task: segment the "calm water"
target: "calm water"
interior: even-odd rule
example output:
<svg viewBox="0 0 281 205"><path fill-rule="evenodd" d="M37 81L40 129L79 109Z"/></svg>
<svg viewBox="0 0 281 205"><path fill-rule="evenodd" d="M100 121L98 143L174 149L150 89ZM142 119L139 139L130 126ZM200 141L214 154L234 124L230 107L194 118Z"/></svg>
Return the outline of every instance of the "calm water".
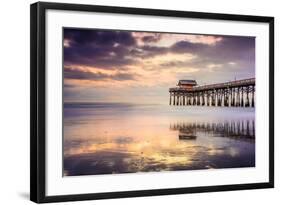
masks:
<svg viewBox="0 0 281 205"><path fill-rule="evenodd" d="M64 104L64 175L85 175L142 172L157 171L184 170L250 167L255 166L255 113L254 108L199 107L195 106L182 107L159 105L106 104Z"/></svg>

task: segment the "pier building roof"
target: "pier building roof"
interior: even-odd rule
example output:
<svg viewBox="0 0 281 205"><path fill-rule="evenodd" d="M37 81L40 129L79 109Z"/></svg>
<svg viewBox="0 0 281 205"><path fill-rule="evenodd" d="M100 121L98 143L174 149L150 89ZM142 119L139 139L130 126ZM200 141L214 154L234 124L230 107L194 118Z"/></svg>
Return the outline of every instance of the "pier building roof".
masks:
<svg viewBox="0 0 281 205"><path fill-rule="evenodd" d="M178 84L179 86L182 85L189 85L196 86L197 84L198 83L194 80L179 80Z"/></svg>

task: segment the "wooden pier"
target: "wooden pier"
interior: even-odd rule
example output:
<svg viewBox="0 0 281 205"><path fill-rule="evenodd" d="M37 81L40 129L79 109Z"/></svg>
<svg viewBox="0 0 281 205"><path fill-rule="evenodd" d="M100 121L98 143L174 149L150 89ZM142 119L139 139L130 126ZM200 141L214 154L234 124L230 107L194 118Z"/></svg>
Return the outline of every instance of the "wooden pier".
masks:
<svg viewBox="0 0 281 205"><path fill-rule="evenodd" d="M196 81L192 80L180 80L177 86L169 89L170 96L169 103L170 105L179 106L213 106L236 107L255 107L255 78L248 79L238 80L222 83L214 84L199 86L198 87Z"/></svg>

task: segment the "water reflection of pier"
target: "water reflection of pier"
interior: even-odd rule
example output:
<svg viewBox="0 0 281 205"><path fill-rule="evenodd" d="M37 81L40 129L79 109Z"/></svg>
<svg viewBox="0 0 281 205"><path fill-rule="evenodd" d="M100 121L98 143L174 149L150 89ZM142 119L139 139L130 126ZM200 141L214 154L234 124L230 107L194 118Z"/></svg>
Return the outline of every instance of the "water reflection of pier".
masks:
<svg viewBox="0 0 281 205"><path fill-rule="evenodd" d="M187 123L183 123L185 122L170 124L170 130L178 130L179 132L179 139L186 139L182 137L180 136L187 136L186 138L187 140L189 135L190 136L192 137L189 139L196 139L198 132L212 133L215 136L224 137L228 137L238 139L255 139L255 121L253 120L244 120L240 121L228 121L217 123L205 123L201 122Z"/></svg>

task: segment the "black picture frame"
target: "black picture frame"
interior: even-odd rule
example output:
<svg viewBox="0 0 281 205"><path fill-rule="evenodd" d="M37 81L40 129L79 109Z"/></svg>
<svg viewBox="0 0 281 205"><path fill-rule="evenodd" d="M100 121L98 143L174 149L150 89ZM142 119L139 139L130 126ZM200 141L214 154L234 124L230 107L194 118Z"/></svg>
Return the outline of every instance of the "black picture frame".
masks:
<svg viewBox="0 0 281 205"><path fill-rule="evenodd" d="M30 200L39 203L84 200L91 200L115 198L148 196L192 193L237 190L269 188L274 188L274 18L272 17L210 13L150 9L102 6L75 4L55 3L39 2L31 5L30 10ZM215 186L211 186L184 188L175 188L152 190L124 191L120 192L96 193L67 195L51 196L46 196L46 164L45 156L46 147L46 128L45 124L46 110L46 85L45 76L46 72L45 63L45 47L46 49L45 41L46 33L45 29L46 21L46 9L76 11L130 14L151 16L188 18L203 19L228 20L236 21L261 22L269 24L269 110L269 181L261 183L234 184Z"/></svg>

